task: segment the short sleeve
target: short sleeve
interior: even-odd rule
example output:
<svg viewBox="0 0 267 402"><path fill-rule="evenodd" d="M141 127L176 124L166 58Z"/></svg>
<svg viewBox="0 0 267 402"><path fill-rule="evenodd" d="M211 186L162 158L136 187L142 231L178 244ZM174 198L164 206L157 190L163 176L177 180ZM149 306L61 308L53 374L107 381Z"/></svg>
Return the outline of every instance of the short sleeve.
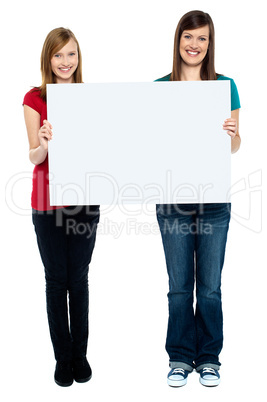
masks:
<svg viewBox="0 0 267 402"><path fill-rule="evenodd" d="M27 92L25 96L24 95L23 105L26 105L30 107L40 114L41 116L43 106L43 102L41 98L40 97L40 91L35 89L33 89L28 92Z"/></svg>
<svg viewBox="0 0 267 402"><path fill-rule="evenodd" d="M171 73L161 78L154 80L154 82L161 81L169 81L171 76Z"/></svg>
<svg viewBox="0 0 267 402"><path fill-rule="evenodd" d="M239 94L237 88L237 87L233 79L230 79L231 85L231 110L235 110L240 108L241 107L240 102Z"/></svg>

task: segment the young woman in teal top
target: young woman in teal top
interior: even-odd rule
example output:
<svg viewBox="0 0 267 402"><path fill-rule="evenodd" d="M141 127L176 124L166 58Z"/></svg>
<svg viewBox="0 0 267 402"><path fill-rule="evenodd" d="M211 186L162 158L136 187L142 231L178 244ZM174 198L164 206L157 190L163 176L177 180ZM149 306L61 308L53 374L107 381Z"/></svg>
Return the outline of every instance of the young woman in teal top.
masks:
<svg viewBox="0 0 267 402"><path fill-rule="evenodd" d="M173 386L181 386L187 383L188 374L195 369L200 373L200 381L203 386L214 386L220 384L220 376L218 371L220 366L219 357L223 343L223 326L221 296L221 275L224 259L231 205L230 203L211 204L165 204L157 205L157 217L161 233L169 278L169 316L166 346L169 357L171 371L168 375L168 385ZM238 92L234 81L230 78L216 74L214 64L214 27L211 17L206 13L199 11L191 11L183 16L178 24L175 35L173 65L172 73L156 81L231 80L231 116L223 123L223 129L231 138L231 148L233 154L240 148L239 123L239 111L240 105ZM201 233L201 228L208 224L211 229ZM193 294L196 285L196 305L195 310ZM191 227L200 227L199 231L192 233ZM186 224L189 231L184 230Z"/></svg>

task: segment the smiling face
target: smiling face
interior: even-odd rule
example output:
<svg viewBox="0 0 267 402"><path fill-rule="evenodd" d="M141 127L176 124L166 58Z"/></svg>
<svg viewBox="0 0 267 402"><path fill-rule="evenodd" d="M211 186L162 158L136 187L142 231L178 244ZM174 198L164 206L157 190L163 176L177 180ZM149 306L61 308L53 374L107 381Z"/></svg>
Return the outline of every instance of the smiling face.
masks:
<svg viewBox="0 0 267 402"><path fill-rule="evenodd" d="M207 53L209 44L209 26L208 25L192 30L187 30L183 31L180 40L180 45L179 49L182 60L186 65L191 66L197 66L201 64L205 57Z"/></svg>
<svg viewBox="0 0 267 402"><path fill-rule="evenodd" d="M56 77L56 83L73 83L73 75L78 65L78 52L77 45L74 39L70 39L68 43L56 53L53 56L51 60L51 66L52 70Z"/></svg>

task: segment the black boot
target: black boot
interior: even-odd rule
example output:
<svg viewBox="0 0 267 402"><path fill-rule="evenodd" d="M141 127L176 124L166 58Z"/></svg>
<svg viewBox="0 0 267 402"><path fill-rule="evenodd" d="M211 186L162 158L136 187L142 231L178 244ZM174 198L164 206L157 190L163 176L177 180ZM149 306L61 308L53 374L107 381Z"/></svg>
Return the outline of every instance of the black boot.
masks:
<svg viewBox="0 0 267 402"><path fill-rule="evenodd" d="M88 381L91 379L92 375L91 367L90 366L85 356L84 358L76 359L73 362L73 376L75 381L79 383L83 383Z"/></svg>
<svg viewBox="0 0 267 402"><path fill-rule="evenodd" d="M72 366L70 362L57 362L55 372L54 378L56 383L60 386L65 387L72 385L73 381L73 373Z"/></svg>

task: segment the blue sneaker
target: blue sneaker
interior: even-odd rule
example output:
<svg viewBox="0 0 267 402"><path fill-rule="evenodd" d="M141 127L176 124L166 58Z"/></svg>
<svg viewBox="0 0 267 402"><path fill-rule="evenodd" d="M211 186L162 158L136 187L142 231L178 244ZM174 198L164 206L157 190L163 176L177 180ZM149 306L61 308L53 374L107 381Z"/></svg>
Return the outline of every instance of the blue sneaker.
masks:
<svg viewBox="0 0 267 402"><path fill-rule="evenodd" d="M220 376L217 370L207 367L208 368L204 368L199 372L200 374L200 383L205 386L211 387L216 386L220 384Z"/></svg>
<svg viewBox="0 0 267 402"><path fill-rule="evenodd" d="M186 385L187 381L188 373L189 372L181 368L173 368L169 373L167 377L167 382L169 386L176 387L180 387Z"/></svg>

